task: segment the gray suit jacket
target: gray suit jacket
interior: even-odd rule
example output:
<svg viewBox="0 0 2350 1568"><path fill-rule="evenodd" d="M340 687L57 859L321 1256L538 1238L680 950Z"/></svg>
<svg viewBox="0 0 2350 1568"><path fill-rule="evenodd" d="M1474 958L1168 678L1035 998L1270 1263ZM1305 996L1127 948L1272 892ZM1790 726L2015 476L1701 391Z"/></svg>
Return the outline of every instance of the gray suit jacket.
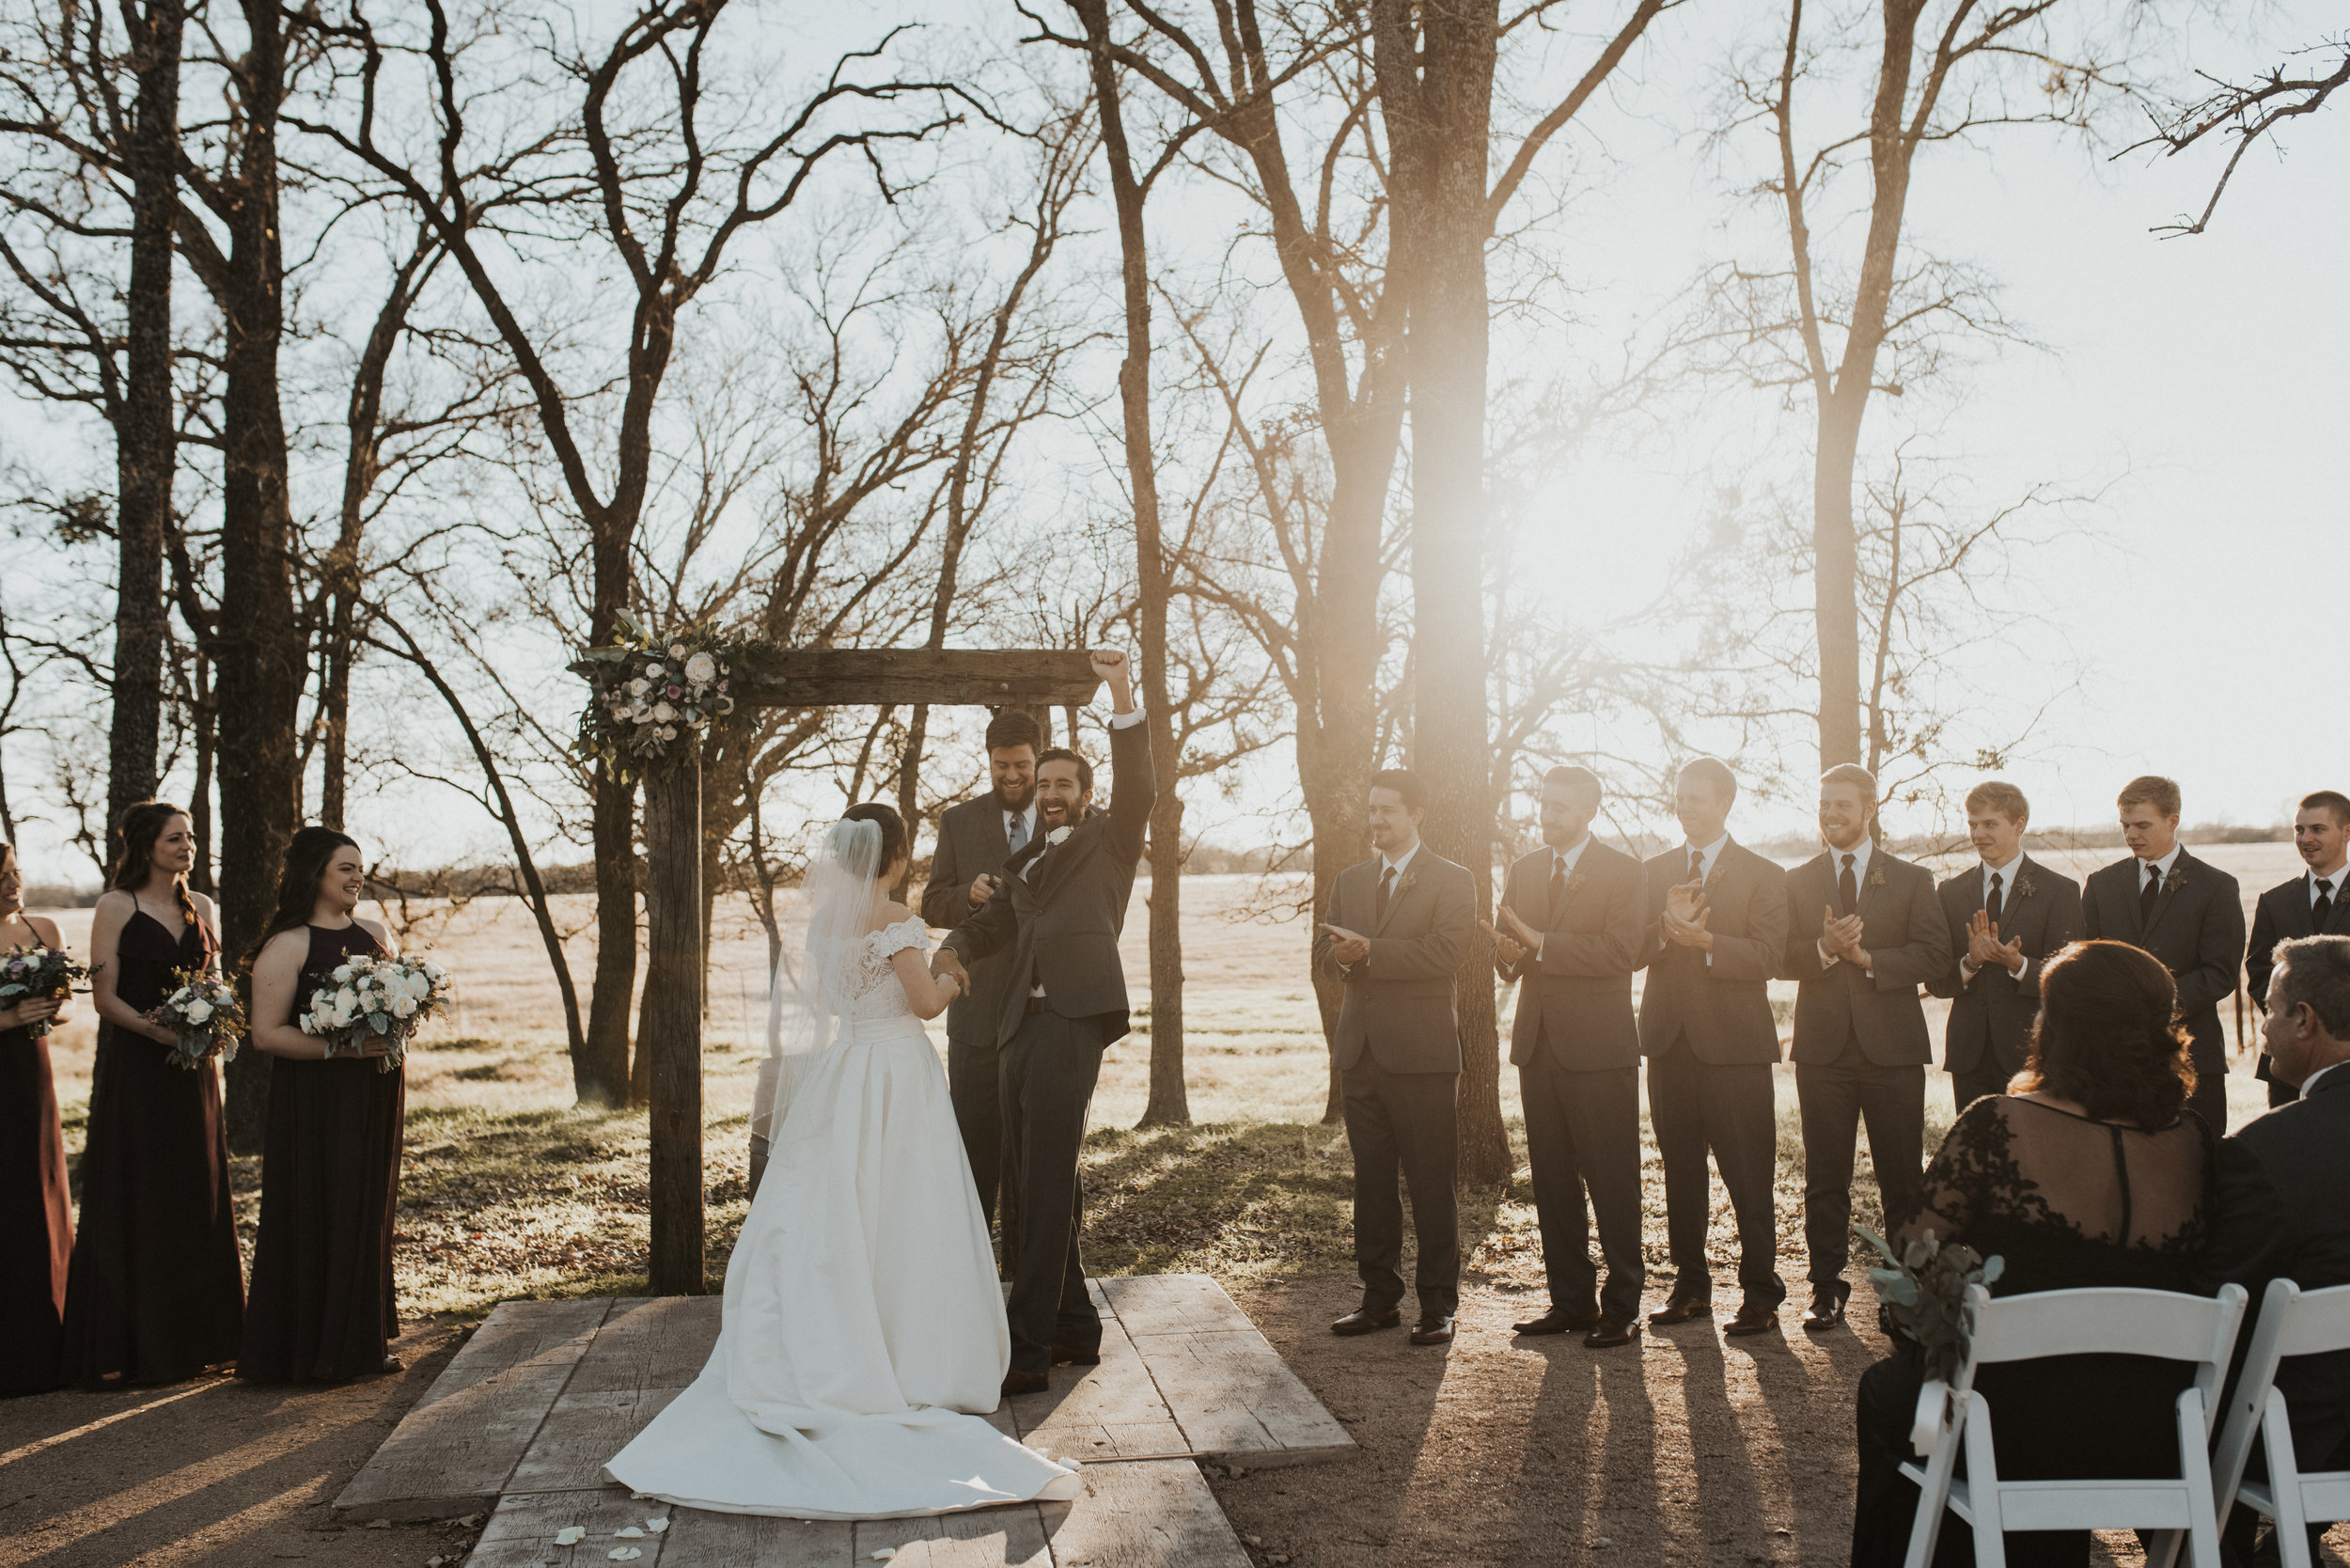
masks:
<svg viewBox="0 0 2350 1568"><path fill-rule="evenodd" d="M972 913L943 939L967 964L1007 949L1013 956L995 1027L998 1044L1009 1043L1025 1016L1031 978L1042 983L1051 1011L1066 1018L1099 1018L1105 1045L1129 1031L1129 1004L1118 943L1147 833L1156 784L1145 724L1110 729L1113 791L1109 810L1092 809L1059 845L1043 833L1006 867L1006 879L984 907Z"/></svg>
<svg viewBox="0 0 2350 1568"><path fill-rule="evenodd" d="M2092 872L2084 887L2084 937L2120 940L2141 948L2168 966L2176 982L2178 1017L2196 1043L2207 1052L2225 1051L2217 1003L2237 990L2246 947L2246 928L2236 879L2182 849L2142 928L2138 918L2138 891L2143 876L2134 856Z"/></svg>
<svg viewBox="0 0 2350 1568"><path fill-rule="evenodd" d="M1551 903L1550 879L1553 852L1547 846L1517 860L1506 877L1503 902L1544 938L1540 950L1502 973L1520 983L1510 1057L1514 1065L1526 1066L1543 1049L1557 1065L1577 1071L1637 1067L1640 1040L1631 997L1631 977L1638 965L1643 925L1642 868L1637 859L1592 839L1584 847L1556 908Z"/></svg>
<svg viewBox="0 0 2350 1568"><path fill-rule="evenodd" d="M1987 1058L2006 1076L2023 1069L2038 1011L2041 977L2046 961L2081 935L2083 918L2080 887L2071 879L2024 855L2017 861L2012 886L2003 888L1999 939L2019 940L2028 964L2019 977L1995 964L1966 979L1962 964L1968 949L1966 931L1984 905L1981 863L1940 883L1936 892L1951 941L1951 957L1941 974L1928 983L1932 994L1953 1001L1946 1030L1945 1069L1953 1074L1972 1072Z"/></svg>
<svg viewBox="0 0 2350 1568"><path fill-rule="evenodd" d="M927 924L940 930L953 930L975 912L968 896L973 883L982 874L1000 876L1010 854L1001 801L993 790L946 808L941 815L932 869L921 896L921 913ZM994 1042L1002 1011L1005 987L1010 984L1014 954L1008 949L967 964L973 989L950 1003L947 1016L949 1041L980 1045Z"/></svg>
<svg viewBox="0 0 2350 1568"><path fill-rule="evenodd" d="M1872 954L1873 974L1852 963L1823 964L1818 946L1827 908L1839 899L1834 856L1826 852L1789 872L1790 930L1786 974L1799 982L1791 1057L1798 1063L1833 1061L1855 1037L1868 1061L1884 1067L1931 1063L1930 1041L1918 987L1939 977L1950 962L1950 933L1929 870L1877 848L1872 852L1856 897L1856 911L1865 925L1860 944Z"/></svg>
<svg viewBox="0 0 2350 1568"><path fill-rule="evenodd" d="M1475 886L1470 870L1437 855L1423 844L1397 883L1384 921L1373 918L1381 862L1378 856L1341 870L1334 882L1327 921L1370 937L1371 954L1349 970L1330 957L1332 940L1325 933L1317 937L1312 957L1318 970L1342 980L1344 991L1332 1056L1341 1072L1358 1067L1367 1053L1382 1070L1406 1074L1453 1074L1461 1071L1462 1058L1453 996L1454 977L1475 933Z"/></svg>
<svg viewBox="0 0 2350 1568"><path fill-rule="evenodd" d="M1785 872L1773 861L1732 841L1725 845L1703 889L1716 944L1712 953L1668 942L1660 922L1670 888L1687 880L1688 854L1679 846L1645 862L1643 963L1648 970L1638 1018L1643 1054L1661 1057L1684 1034L1697 1059L1714 1065L1779 1060L1778 1035L1766 987L1784 963L1789 913Z"/></svg>

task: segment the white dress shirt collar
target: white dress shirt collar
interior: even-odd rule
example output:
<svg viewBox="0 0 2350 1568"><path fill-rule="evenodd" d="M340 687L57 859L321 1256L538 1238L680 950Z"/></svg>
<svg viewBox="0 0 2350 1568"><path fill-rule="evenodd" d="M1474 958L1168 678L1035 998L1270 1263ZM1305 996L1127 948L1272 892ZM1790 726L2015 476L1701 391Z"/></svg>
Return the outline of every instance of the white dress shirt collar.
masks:
<svg viewBox="0 0 2350 1568"><path fill-rule="evenodd" d="M2344 881L2350 881L2350 864L2333 871L2326 879L2329 883L2328 897L2335 902L2340 902L2344 895ZM2304 886L2309 902L2313 906L2318 895L2316 885L2320 875L2315 870L2310 870L2305 873Z"/></svg>
<svg viewBox="0 0 2350 1568"><path fill-rule="evenodd" d="M1557 874L1572 875L1580 857L1591 840L1588 832L1574 844L1564 851L1552 846L1551 852Z"/></svg>
<svg viewBox="0 0 2350 1568"><path fill-rule="evenodd" d="M1831 873L1841 876L1844 855L1852 855L1856 886L1865 883L1873 849L1873 841L1865 833L1861 839L1849 850L1841 850L1832 845L1825 846L1829 855Z"/></svg>
<svg viewBox="0 0 2350 1568"><path fill-rule="evenodd" d="M1382 853L1383 871L1392 870L1400 883L1421 846L1417 840L1412 849L1404 854L1401 860L1390 860Z"/></svg>
<svg viewBox="0 0 2350 1568"><path fill-rule="evenodd" d="M2003 902L2012 893L2016 877L2020 874L2023 853L2020 849L2007 863L1996 867L1987 861L1982 862L1980 868L1982 894L1987 902L1992 875L1999 875Z"/></svg>
<svg viewBox="0 0 2350 1568"><path fill-rule="evenodd" d="M2146 868L2150 865L2158 869L2162 876L2167 879L2183 850L2184 845L2175 841L2171 849L2161 859L2149 862L2141 857L2137 859L2137 873L2138 885L2142 888L2147 879Z"/></svg>
<svg viewBox="0 0 2350 1568"><path fill-rule="evenodd" d="M1693 852L1701 856L1701 867L1705 877L1709 879L1716 867L1722 851L1730 839L1730 835L1726 832L1709 844L1702 846L1684 843L1682 852L1684 858Z"/></svg>

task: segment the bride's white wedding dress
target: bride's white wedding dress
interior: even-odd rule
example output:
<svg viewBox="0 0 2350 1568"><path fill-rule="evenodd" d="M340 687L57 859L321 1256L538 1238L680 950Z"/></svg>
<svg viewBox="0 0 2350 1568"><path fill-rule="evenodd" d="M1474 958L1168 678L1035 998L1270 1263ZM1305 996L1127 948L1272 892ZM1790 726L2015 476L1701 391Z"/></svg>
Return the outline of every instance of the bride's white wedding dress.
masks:
<svg viewBox="0 0 2350 1568"><path fill-rule="evenodd" d="M721 1337L698 1379L607 1465L611 1478L637 1492L691 1508L810 1519L925 1515L1080 1493L1078 1475L1001 1434L979 1414L995 1410L1009 1362L1009 1331L985 1226L936 1053L889 963L895 952L929 947L924 923L916 917L842 943L809 944L838 1012L829 1045L807 1058L772 1140L768 1165L726 1273Z"/></svg>

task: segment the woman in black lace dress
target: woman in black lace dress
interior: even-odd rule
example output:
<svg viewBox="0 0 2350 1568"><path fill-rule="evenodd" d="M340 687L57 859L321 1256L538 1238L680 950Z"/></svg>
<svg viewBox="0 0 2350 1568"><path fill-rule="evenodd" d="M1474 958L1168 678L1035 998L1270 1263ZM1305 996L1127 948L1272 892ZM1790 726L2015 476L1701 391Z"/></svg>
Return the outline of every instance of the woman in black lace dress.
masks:
<svg viewBox="0 0 2350 1568"><path fill-rule="evenodd" d="M243 1299L216 1067L208 1062L193 1071L170 1063L176 1034L146 1018L176 987L174 970L212 967L219 950L211 902L185 886L196 852L192 822L177 806L149 801L126 808L118 832L119 854L110 886L93 912L90 961L93 1002L100 1021L82 1175L82 1200L65 1310L63 1379L87 1388L177 1381L235 1359Z"/></svg>
<svg viewBox="0 0 2350 1568"><path fill-rule="evenodd" d="M65 1286L72 1241L66 1160L46 1037L34 1034L36 1025L60 1023L70 1015L67 999L31 998L0 1009L0 1395L43 1391L58 1387ZM13 846L0 841L0 951L18 947L64 947L54 922L24 913L22 872Z"/></svg>
<svg viewBox="0 0 2350 1568"><path fill-rule="evenodd" d="M392 944L381 926L353 917L365 886L364 862L355 840L331 829L312 825L297 831L290 844L274 916L253 951L253 1043L274 1056L264 1151L260 1218L238 1371L242 1377L271 1382L333 1381L400 1369L388 1347L397 1333L392 1255L404 1109L404 1071L382 1072L381 1055L325 1058L323 1041L301 1031L296 1021L316 991L334 982L335 969L352 954L390 955Z"/></svg>
<svg viewBox="0 0 2350 1568"><path fill-rule="evenodd" d="M1897 1248L1928 1231L2006 1262L1994 1295L2088 1287L2131 1287L2197 1294L2214 1188L2214 1135L2185 1105L2194 1080L2184 1035L2173 1027L2174 985L2165 967L2134 946L2099 940L2072 946L2046 966L2031 1053L2015 1092L1978 1101L1962 1113L1928 1168L1920 1211L1892 1217ZM2000 1475L2034 1479L2178 1474L2173 1402L2193 1376L2191 1365L2123 1356L2083 1356L1983 1367L1974 1380L1992 1408ZM1923 1371L1916 1344L1898 1340L1896 1354L1863 1375L1858 1397L1858 1479L1853 1557L1855 1568L1902 1563L1917 1505L1917 1487L1899 1475ZM2010 1532L2004 1544L2008 1561L2019 1568L2088 1562L2088 1531ZM1953 1514L1942 1521L1935 1564L1972 1563L1971 1531Z"/></svg>

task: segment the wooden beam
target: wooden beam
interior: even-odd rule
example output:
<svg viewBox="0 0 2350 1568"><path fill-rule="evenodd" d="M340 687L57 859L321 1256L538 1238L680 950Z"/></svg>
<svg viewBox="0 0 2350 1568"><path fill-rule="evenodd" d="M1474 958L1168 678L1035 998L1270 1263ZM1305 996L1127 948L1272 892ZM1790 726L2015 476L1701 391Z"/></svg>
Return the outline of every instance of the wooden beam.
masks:
<svg viewBox="0 0 2350 1568"><path fill-rule="evenodd" d="M675 762L649 770L643 786L648 963L641 1002L637 1050L650 1053L650 1287L654 1295L700 1295L706 1291L700 995L706 964L701 925L702 813L699 754L692 737L685 737Z"/></svg>
<svg viewBox="0 0 2350 1568"><path fill-rule="evenodd" d="M744 656L732 680L731 691L738 703L775 707L905 704L972 705L991 707L1081 706L1090 701L1099 684L1085 651L1033 650L762 649Z"/></svg>

